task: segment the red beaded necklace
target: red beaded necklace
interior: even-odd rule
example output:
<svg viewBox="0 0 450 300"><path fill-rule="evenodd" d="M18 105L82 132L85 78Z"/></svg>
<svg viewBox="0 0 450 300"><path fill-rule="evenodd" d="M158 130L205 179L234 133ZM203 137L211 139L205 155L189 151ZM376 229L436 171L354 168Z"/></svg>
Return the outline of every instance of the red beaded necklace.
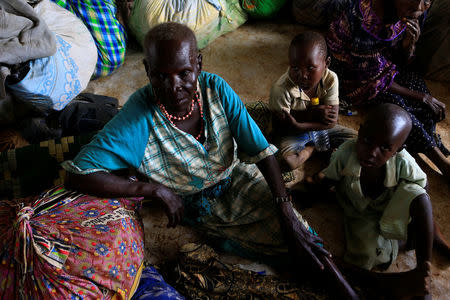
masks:
<svg viewBox="0 0 450 300"><path fill-rule="evenodd" d="M195 100L198 103L200 112L200 118L201 126L199 134L195 137L196 141L200 139L202 135L204 130L203 113L202 104L201 104L199 92L195 92L195 94L191 102L190 110L189 110L187 114L181 117L175 116L169 113L168 112L161 102L157 98L157 105L173 126L177 127L172 120L181 121L183 121L191 117L193 110L194 112Z"/></svg>

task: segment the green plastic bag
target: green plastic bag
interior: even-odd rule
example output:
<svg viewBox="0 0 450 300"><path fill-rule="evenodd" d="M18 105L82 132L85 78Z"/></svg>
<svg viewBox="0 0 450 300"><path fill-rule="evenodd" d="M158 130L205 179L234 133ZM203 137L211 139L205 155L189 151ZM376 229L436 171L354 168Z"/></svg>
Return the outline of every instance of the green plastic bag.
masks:
<svg viewBox="0 0 450 300"><path fill-rule="evenodd" d="M286 0L272 0L274 1L268 0L241 0L241 5L244 10L251 16L257 18L267 18L272 16L276 14L282 7L285 4Z"/></svg>

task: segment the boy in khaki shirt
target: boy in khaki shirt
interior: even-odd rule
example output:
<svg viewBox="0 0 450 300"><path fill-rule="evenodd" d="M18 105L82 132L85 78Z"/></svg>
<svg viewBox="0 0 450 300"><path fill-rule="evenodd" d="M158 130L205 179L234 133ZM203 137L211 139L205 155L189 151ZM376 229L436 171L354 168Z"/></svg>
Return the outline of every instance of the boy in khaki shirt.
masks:
<svg viewBox="0 0 450 300"><path fill-rule="evenodd" d="M308 31L298 35L292 40L289 50L289 59L290 65L287 72L280 77L273 85L270 93L269 106L274 115L274 130L275 142L280 149L282 159L281 164L291 169L297 168L307 160L315 149L319 151L326 151L337 147L345 141L356 136L356 131L342 126L337 125L339 105L338 88L338 79L336 74L328 68L331 59L327 54L327 48L325 40L322 35L316 32ZM319 98L319 105L311 105L311 98Z"/></svg>

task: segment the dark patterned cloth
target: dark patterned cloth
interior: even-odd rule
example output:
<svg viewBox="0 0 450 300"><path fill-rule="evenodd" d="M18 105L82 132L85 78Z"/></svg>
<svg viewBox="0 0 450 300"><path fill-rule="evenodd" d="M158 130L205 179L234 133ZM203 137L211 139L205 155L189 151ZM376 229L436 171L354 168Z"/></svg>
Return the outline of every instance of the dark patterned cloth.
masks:
<svg viewBox="0 0 450 300"><path fill-rule="evenodd" d="M431 108L417 100L410 100L388 91L389 87L395 82L411 90L430 94L423 79L417 74L404 67L400 67L395 63L401 61L402 51L400 46L405 32L405 23L400 21L393 24L383 24L371 8L372 0L357 0L350 2L335 18L331 24L327 37L327 44L333 57L331 69L337 73L339 78L340 95L342 106L349 105L392 103L398 105L407 111L413 120L413 128L407 141L407 148L410 153L425 153L437 145L444 155L449 155L448 151L440 141L435 129L436 121ZM419 21L423 24L425 13Z"/></svg>
<svg viewBox="0 0 450 300"><path fill-rule="evenodd" d="M65 172L59 165L65 160L74 158L82 146L88 143L95 133L90 134L74 137L72 136L54 140L50 140L16 149L11 150L0 153L0 199L5 199L20 198L35 195L54 185L62 184L64 180Z"/></svg>
<svg viewBox="0 0 450 300"><path fill-rule="evenodd" d="M329 50L333 57L331 69L338 74L339 79L340 95L341 102L348 102L352 104L366 103L379 93L386 90L391 84L398 71L395 61L401 56L400 42L403 38L406 26L404 22L399 21L393 24L383 24L371 7L372 0L356 0L354 1L347 1L347 5L342 8L342 12L336 14L327 34L327 43Z"/></svg>
<svg viewBox="0 0 450 300"><path fill-rule="evenodd" d="M374 104L390 103L396 104L406 110L412 119L413 125L411 132L406 142L408 152L413 153L425 153L433 147L437 146L445 156L449 156L449 152L441 142L439 137L436 133L436 124L435 117L430 107L422 102L407 99L397 94L392 93L388 91L385 91L378 94L377 96L373 101ZM411 71L401 70L395 78L395 82L411 90L429 94L429 92L423 79L417 74Z"/></svg>

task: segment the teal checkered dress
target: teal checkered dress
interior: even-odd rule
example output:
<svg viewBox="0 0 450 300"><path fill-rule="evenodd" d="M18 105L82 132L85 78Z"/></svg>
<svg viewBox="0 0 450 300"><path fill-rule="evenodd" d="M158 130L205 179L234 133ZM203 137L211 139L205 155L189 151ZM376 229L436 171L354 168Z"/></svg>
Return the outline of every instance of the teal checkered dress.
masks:
<svg viewBox="0 0 450 300"><path fill-rule="evenodd" d="M89 145L85 146L75 159L64 163L66 170L80 174L86 174L98 171L108 171L129 167L133 167L153 181L170 188L184 199L185 207L184 221L217 240L222 239L226 245L253 253L260 253L266 255L275 255L288 252L281 231L277 207L273 201L270 189L255 163L276 152L276 148L268 143L237 95L224 80L216 75L202 72L198 80L201 99L203 103L206 141L202 144L191 135L182 131L170 123L154 103L154 96L150 84L134 94L119 113L94 139Z"/></svg>

